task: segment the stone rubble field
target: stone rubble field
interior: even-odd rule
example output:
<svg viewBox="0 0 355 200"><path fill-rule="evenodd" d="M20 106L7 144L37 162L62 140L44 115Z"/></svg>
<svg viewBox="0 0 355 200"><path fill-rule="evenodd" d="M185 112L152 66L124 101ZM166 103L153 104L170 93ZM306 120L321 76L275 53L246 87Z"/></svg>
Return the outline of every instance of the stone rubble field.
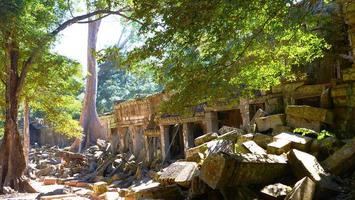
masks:
<svg viewBox="0 0 355 200"><path fill-rule="evenodd" d="M101 140L81 154L71 152L67 149L60 149L56 147L44 147L32 149L30 153L29 177L45 186L61 185L63 189L55 190L49 194L42 194L36 198L44 200L63 199L100 199L104 200L125 199L129 200L142 199L231 199L300 200L320 199L347 200L355 199L355 138L348 140L339 140L334 137L326 137L320 140L313 137L294 133L290 127L284 126L286 118L284 114L272 115L268 116L259 111L254 119L257 130L272 130L272 132L254 133L231 127L223 127L216 133L209 133L195 139L195 147L188 149L184 160L168 161L164 164L159 160L149 163L137 162L136 158L130 153L118 154L111 153L110 143ZM320 116L303 114L302 118L311 117L314 123L319 119L327 121L327 112ZM287 111L294 116L299 115L293 109Z"/></svg>

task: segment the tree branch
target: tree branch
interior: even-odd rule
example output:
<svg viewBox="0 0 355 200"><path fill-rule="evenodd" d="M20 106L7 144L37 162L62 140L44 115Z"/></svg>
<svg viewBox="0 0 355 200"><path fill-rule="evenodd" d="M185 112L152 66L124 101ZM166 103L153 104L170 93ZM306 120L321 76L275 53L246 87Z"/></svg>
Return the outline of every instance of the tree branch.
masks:
<svg viewBox="0 0 355 200"><path fill-rule="evenodd" d="M33 62L45 45L55 36L60 32L67 28L69 26L76 23L81 21L82 20L87 19L93 16L100 15L108 16L112 14L121 16L129 20L134 21L142 25L143 25L143 23L136 19L128 16L124 14L122 14L122 11L127 11L125 7L116 11L112 11L108 9L98 10L82 15L74 17L64 22L58 26L58 27L48 34L49 37L44 38L42 44L38 45L38 47L32 51L32 52L29 58L24 62L19 78L19 83L17 89L17 94L20 94L24 84L26 75L30 66L31 66Z"/></svg>

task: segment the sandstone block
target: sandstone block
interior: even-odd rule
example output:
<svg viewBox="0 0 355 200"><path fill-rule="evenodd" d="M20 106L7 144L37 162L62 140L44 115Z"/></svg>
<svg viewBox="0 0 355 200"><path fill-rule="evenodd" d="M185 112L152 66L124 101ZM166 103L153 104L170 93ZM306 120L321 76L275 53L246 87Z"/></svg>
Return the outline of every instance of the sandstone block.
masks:
<svg viewBox="0 0 355 200"><path fill-rule="evenodd" d="M316 185L317 184L308 177L304 177L299 181L297 182L290 193L286 196L285 200L312 200L315 192Z"/></svg>
<svg viewBox="0 0 355 200"><path fill-rule="evenodd" d="M267 147L267 153L270 154L275 154L279 155L288 152L291 148L291 142L287 140L279 139L273 142L268 144Z"/></svg>
<svg viewBox="0 0 355 200"><path fill-rule="evenodd" d="M321 122L312 120L309 120L302 118L290 115L287 115L286 122L287 120L287 125L294 128L305 128L313 130L317 132L319 132L322 128L325 125Z"/></svg>
<svg viewBox="0 0 355 200"><path fill-rule="evenodd" d="M291 147L294 148L305 151L309 151L308 150L312 141L312 138L306 137L307 136L302 136L297 134L289 133L281 133L275 136L274 137L274 141L281 140L286 140L291 142Z"/></svg>
<svg viewBox="0 0 355 200"><path fill-rule="evenodd" d="M267 144L268 144L273 141L273 137L269 135L259 133L255 133L257 134L254 134L253 141L257 143L260 146L265 149L267 148Z"/></svg>
<svg viewBox="0 0 355 200"><path fill-rule="evenodd" d="M137 186L132 188L125 197L125 199L129 200L152 199L167 199L176 200L183 199L180 188L176 185L162 186L158 183L150 183L147 185Z"/></svg>
<svg viewBox="0 0 355 200"><path fill-rule="evenodd" d="M322 122L329 124L332 124L333 122L333 114L332 112L328 110L323 108L319 108L308 106L301 106L295 105L291 105L286 107L286 114L288 115L292 115L292 116L309 120L313 121Z"/></svg>
<svg viewBox="0 0 355 200"><path fill-rule="evenodd" d="M43 184L46 185L52 185L57 184L57 178L51 177L45 177L43 181Z"/></svg>
<svg viewBox="0 0 355 200"><path fill-rule="evenodd" d="M338 175L350 170L354 170L355 166L355 138L353 138L353 139L346 143L343 147L338 150L333 154L326 159L323 163L324 167L330 171L331 172Z"/></svg>
<svg viewBox="0 0 355 200"><path fill-rule="evenodd" d="M322 166L318 162L316 158L313 155L294 149L289 152L287 157L293 171L296 177L301 178L306 176L310 178L314 182L317 184L316 190L316 194L318 198L323 199L341 191L338 185L333 181L333 177L326 173Z"/></svg>
<svg viewBox="0 0 355 200"><path fill-rule="evenodd" d="M196 146L198 146L202 144L210 141L217 138L218 136L218 134L216 133L208 133L206 134L205 134L201 136L196 138L194 142Z"/></svg>
<svg viewBox="0 0 355 200"><path fill-rule="evenodd" d="M273 115L262 117L256 118L255 122L256 122L257 127L258 131L263 132L268 130L271 129L275 128L276 126L280 126L285 124L285 115L283 114L275 114L277 115Z"/></svg>
<svg viewBox="0 0 355 200"><path fill-rule="evenodd" d="M291 193L292 188L286 185L280 183L276 183L276 184L269 185L264 187L261 191L261 194L264 199L271 200L283 200L290 191Z"/></svg>
<svg viewBox="0 0 355 200"><path fill-rule="evenodd" d="M98 196L108 191L108 186L106 182L96 182L95 184L94 182L93 189L94 193L97 197Z"/></svg>
<svg viewBox="0 0 355 200"><path fill-rule="evenodd" d="M199 171L198 168L197 163L193 162L178 161L178 162L173 163L163 170L163 171L158 179L159 183L163 185L169 185L177 183L178 184L185 187L189 187L193 177L198 176Z"/></svg>
<svg viewBox="0 0 355 200"><path fill-rule="evenodd" d="M253 184L262 184L269 183L273 181L278 178L283 176L287 169L287 162L285 158L280 156L265 154L267 155L247 154L240 154L232 155L221 152L213 154L207 157L201 167L200 178L208 185L213 189L225 187L229 186L233 186Z"/></svg>
<svg viewBox="0 0 355 200"><path fill-rule="evenodd" d="M258 145L253 141L248 141L241 144L250 152L248 153L259 154L266 154L266 151Z"/></svg>

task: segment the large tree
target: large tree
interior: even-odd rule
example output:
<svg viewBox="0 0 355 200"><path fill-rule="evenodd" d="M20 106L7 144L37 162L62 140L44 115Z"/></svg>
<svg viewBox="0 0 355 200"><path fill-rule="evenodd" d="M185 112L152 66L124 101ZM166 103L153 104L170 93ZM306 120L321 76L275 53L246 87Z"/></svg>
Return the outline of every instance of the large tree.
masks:
<svg viewBox="0 0 355 200"><path fill-rule="evenodd" d="M5 120L4 135L0 149L0 192L6 192L9 187L18 191L34 191L22 177L21 177L25 168L25 161L21 141L17 127L18 115L18 111L21 95L25 86L26 79L33 66L40 60L50 47L56 35L70 25L79 21L84 20L97 15L104 17L110 14L116 14L127 18L131 18L124 14L127 10L127 6L116 3L112 4L108 1L102 1L97 10L83 15L73 16L67 0L48 0L44 1L32 0L8 0L4 1L0 1L0 41L1 47L0 52L0 67L2 71L0 78L5 87L4 97L5 103ZM40 66L45 68L49 68L52 66Z"/></svg>
<svg viewBox="0 0 355 200"><path fill-rule="evenodd" d="M165 86L165 90L169 91L172 96L164 108L176 113L181 113L191 111L191 106L207 102L212 103L222 99L236 99L252 95L261 90L268 90L272 86L280 83L280 80L289 80L293 78L292 68L312 61L323 56L323 51L330 47L317 31L322 21L326 21L325 12L327 3L319 1L267 0L263 1L225 0L146 0L144 1L135 1L134 17L139 18L143 23L141 34L147 35L145 43L140 47L131 52L128 62L134 68L141 68L145 66L154 72L159 83Z"/></svg>

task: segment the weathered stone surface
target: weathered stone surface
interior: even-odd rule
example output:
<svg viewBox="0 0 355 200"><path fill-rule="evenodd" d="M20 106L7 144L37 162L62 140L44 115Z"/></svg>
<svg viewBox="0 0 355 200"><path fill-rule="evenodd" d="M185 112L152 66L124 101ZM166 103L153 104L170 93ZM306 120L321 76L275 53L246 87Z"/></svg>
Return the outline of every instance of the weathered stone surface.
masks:
<svg viewBox="0 0 355 200"><path fill-rule="evenodd" d="M316 185L317 184L308 177L304 177L299 181L297 182L290 193L286 196L285 200L312 200L315 192Z"/></svg>
<svg viewBox="0 0 355 200"><path fill-rule="evenodd" d="M295 128L305 128L313 130L317 132L319 132L324 125L322 122L311 120L309 120L302 118L290 115L287 115L286 122L287 120L287 126L289 126Z"/></svg>
<svg viewBox="0 0 355 200"><path fill-rule="evenodd" d="M223 134L217 137L219 138L216 139L221 140L228 140L232 142L236 142L239 136L243 135L244 133L245 132L240 129L236 129L236 130L231 131Z"/></svg>
<svg viewBox="0 0 355 200"><path fill-rule="evenodd" d="M150 183L146 185L142 185L131 188L131 189L125 197L126 200L131 200L150 199L167 199L176 200L183 199L180 188L176 185L162 186L158 183L154 182L156 183Z"/></svg>
<svg viewBox="0 0 355 200"><path fill-rule="evenodd" d="M43 181L43 184L46 185L52 185L57 184L57 178L51 177L45 177Z"/></svg>
<svg viewBox="0 0 355 200"><path fill-rule="evenodd" d="M182 186L187 187L190 185L191 181L194 176L198 176L198 170L197 163L193 162L178 161L173 163L163 170L158 180L162 185L169 185L177 183Z"/></svg>
<svg viewBox="0 0 355 200"><path fill-rule="evenodd" d="M289 105L291 106L287 106L286 110L286 114L305 119L314 121L323 122L328 124L332 124L333 122L333 113L330 111L326 109L313 107L307 106Z"/></svg>
<svg viewBox="0 0 355 200"><path fill-rule="evenodd" d="M205 193L209 190L209 188L206 183L205 183L197 176L193 178L189 189L189 197L192 198L196 197L197 196L201 195Z"/></svg>
<svg viewBox="0 0 355 200"><path fill-rule="evenodd" d="M355 138L353 138L353 139L346 143L343 147L338 150L333 154L326 159L323 163L324 167L330 171L331 172L338 175L350 170L354 170L355 166Z"/></svg>
<svg viewBox="0 0 355 200"><path fill-rule="evenodd" d="M40 200L68 200L77 198L79 197L75 194L61 194L59 195L54 195L42 196L41 195Z"/></svg>
<svg viewBox="0 0 355 200"><path fill-rule="evenodd" d="M287 140L279 139L273 142L268 144L267 147L267 153L271 154L275 154L279 155L288 152L291 148L291 142Z"/></svg>
<svg viewBox="0 0 355 200"><path fill-rule="evenodd" d="M253 141L248 141L241 144L250 152L248 153L259 154L266 154L266 151L258 145Z"/></svg>
<svg viewBox="0 0 355 200"><path fill-rule="evenodd" d="M323 168L318 162L316 158L312 155L295 149L292 149L289 153L287 157L290 164L296 177L301 178L305 176L306 176L310 177L313 181L317 182L321 180L321 176L326 174L324 169Z"/></svg>
<svg viewBox="0 0 355 200"><path fill-rule="evenodd" d="M264 187L260 192L262 197L267 200L281 200L285 198L287 194L291 192L292 188L286 185L280 183L276 183L276 184L269 185Z"/></svg>
<svg viewBox="0 0 355 200"><path fill-rule="evenodd" d="M341 191L338 185L333 181L333 177L326 173L322 166L318 162L316 158L313 155L294 149L289 152L287 157L293 171L296 177L301 178L307 176L313 181L317 183L317 194L318 198L322 199L328 196Z"/></svg>
<svg viewBox="0 0 355 200"><path fill-rule="evenodd" d="M288 126L280 125L281 126L277 126L274 128L273 129L272 135L276 135L284 132L288 133L292 133L293 129L292 128Z"/></svg>
<svg viewBox="0 0 355 200"><path fill-rule="evenodd" d="M259 133L255 133L257 134L254 134L253 141L257 143L260 146L265 149L267 148L267 144L268 144L273 141L273 137L269 135Z"/></svg>
<svg viewBox="0 0 355 200"><path fill-rule="evenodd" d="M206 143L192 148L190 148L185 152L185 156L187 161L191 161L199 163L204 157L204 153L208 148L207 144Z"/></svg>
<svg viewBox="0 0 355 200"><path fill-rule="evenodd" d="M227 133L234 132L239 133L237 134L241 135L245 133L244 130L238 128L226 126L222 126L218 131L219 134L222 135Z"/></svg>
<svg viewBox="0 0 355 200"><path fill-rule="evenodd" d="M198 146L202 144L210 141L217 138L218 136L218 134L216 133L208 133L206 134L205 134L201 136L196 138L194 142L196 146Z"/></svg>
<svg viewBox="0 0 355 200"><path fill-rule="evenodd" d="M104 199L107 200L118 200L119 198L119 193L117 192L108 192L104 193Z"/></svg>
<svg viewBox="0 0 355 200"><path fill-rule="evenodd" d="M188 149L186 152L186 159L187 161L191 161L199 163L203 161L209 154L224 151L222 152L233 153L235 148L233 140L234 141L235 141L238 135L235 135L235 133L228 133L224 135L226 136L225 137L219 138L216 139L208 142L196 147Z"/></svg>
<svg viewBox="0 0 355 200"><path fill-rule="evenodd" d="M106 182L96 182L95 184L94 182L93 189L95 195L98 196L108 191L108 187L106 186L108 186Z"/></svg>
<svg viewBox="0 0 355 200"><path fill-rule="evenodd" d="M275 114L277 115L273 115L262 117L256 118L255 123L256 121L257 129L258 131L263 132L268 130L271 129L275 128L277 126L284 125L285 123L285 115L283 114Z"/></svg>
<svg viewBox="0 0 355 200"><path fill-rule="evenodd" d="M271 182L277 178L283 176L287 169L287 164L286 159L280 156L273 155L241 154L232 155L221 152L219 153L212 154L206 158L201 168L200 174L200 178L213 189L220 188L228 186L233 186L253 184L267 183Z"/></svg>
<svg viewBox="0 0 355 200"><path fill-rule="evenodd" d="M291 147L297 149L305 151L309 151L308 150L312 141L312 138L306 137L307 136L302 136L297 134L289 133L281 133L275 136L274 137L274 141L279 140L287 140L291 142Z"/></svg>

